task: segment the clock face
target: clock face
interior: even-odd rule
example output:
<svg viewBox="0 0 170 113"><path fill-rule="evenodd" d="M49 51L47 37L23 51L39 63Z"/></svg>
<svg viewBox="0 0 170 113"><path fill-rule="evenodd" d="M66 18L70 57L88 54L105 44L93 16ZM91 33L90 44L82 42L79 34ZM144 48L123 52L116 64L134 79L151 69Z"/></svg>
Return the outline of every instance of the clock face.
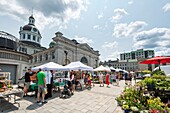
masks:
<svg viewBox="0 0 170 113"><path fill-rule="evenodd" d="M33 28L33 31L36 32L38 30L35 28Z"/></svg>

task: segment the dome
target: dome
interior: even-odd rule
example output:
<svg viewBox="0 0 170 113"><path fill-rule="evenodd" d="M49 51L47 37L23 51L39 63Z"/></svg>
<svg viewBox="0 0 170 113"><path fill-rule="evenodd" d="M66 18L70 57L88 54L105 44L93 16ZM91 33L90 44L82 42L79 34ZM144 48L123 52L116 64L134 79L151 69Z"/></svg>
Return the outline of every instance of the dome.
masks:
<svg viewBox="0 0 170 113"><path fill-rule="evenodd" d="M32 15L28 18L30 19L34 19L33 15Z"/></svg>
<svg viewBox="0 0 170 113"><path fill-rule="evenodd" d="M13 50L17 50L17 45L18 39L14 36L6 32L2 31L0 31L0 48L4 48Z"/></svg>
<svg viewBox="0 0 170 113"><path fill-rule="evenodd" d="M55 40L54 42L53 40L49 45L50 48L54 47L56 44Z"/></svg>
<svg viewBox="0 0 170 113"><path fill-rule="evenodd" d="M37 32L40 36L40 34L39 30L34 26L36 25L28 25L30 24L23 26L23 30L26 31L30 31L31 32L32 31Z"/></svg>

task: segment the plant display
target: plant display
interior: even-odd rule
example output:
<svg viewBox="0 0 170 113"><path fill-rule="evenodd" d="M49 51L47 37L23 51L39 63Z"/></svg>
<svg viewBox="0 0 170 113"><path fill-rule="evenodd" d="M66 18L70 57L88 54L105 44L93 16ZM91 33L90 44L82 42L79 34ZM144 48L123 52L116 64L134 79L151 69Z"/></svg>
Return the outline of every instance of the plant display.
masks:
<svg viewBox="0 0 170 113"><path fill-rule="evenodd" d="M161 75L165 76L166 75L164 71L158 70L156 70L154 71L150 74L154 76L155 75Z"/></svg>
<svg viewBox="0 0 170 113"><path fill-rule="evenodd" d="M148 104L150 109L153 110L157 110L162 111L166 110L166 106L162 101L161 103L161 99L158 97L156 98L152 98L148 99Z"/></svg>
<svg viewBox="0 0 170 113"><path fill-rule="evenodd" d="M164 100L168 100L168 96L166 96L165 89L166 90L169 90L170 93L170 77L168 77L157 75L153 75L155 76L145 78L145 79L139 82L138 82L133 86L129 87L125 87L125 88L121 95L116 98L118 105L122 106L123 109L129 109L134 112L147 113L170 113L170 108L170 104L167 104L167 101ZM156 90L149 90L148 87L151 86L152 84L155 88L156 86ZM165 90L162 90L163 87Z"/></svg>

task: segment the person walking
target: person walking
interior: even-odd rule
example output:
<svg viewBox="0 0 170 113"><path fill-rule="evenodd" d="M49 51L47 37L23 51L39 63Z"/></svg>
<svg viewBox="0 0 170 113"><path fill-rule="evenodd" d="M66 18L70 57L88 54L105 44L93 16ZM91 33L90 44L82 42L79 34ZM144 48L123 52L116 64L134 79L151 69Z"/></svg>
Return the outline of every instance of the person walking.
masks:
<svg viewBox="0 0 170 113"><path fill-rule="evenodd" d="M48 102L44 101L45 94L46 82L46 76L44 72L43 72L41 68L40 68L38 73L37 73L38 87L37 101L37 103L41 104L39 105L47 103ZM40 95L42 92L42 98L40 102ZM42 101L42 102L41 103L41 101Z"/></svg>
<svg viewBox="0 0 170 113"><path fill-rule="evenodd" d="M110 80L110 76L107 70L106 79L106 84L109 89Z"/></svg>
<svg viewBox="0 0 170 113"><path fill-rule="evenodd" d="M116 72L116 81L118 87L119 85L119 72Z"/></svg>
<svg viewBox="0 0 170 113"><path fill-rule="evenodd" d="M30 76L32 76L31 68L30 70L29 68L25 74L25 78L24 89L24 97L28 95L29 94L27 94L29 89L30 83L31 79L30 81Z"/></svg>
<svg viewBox="0 0 170 113"><path fill-rule="evenodd" d="M73 95L75 90L75 72L72 71L70 75L70 80L72 84L72 90L71 94Z"/></svg>
<svg viewBox="0 0 170 113"><path fill-rule="evenodd" d="M47 99L51 97L52 97L52 86L51 82L52 74L50 71L46 71L46 80L47 90L47 94L45 95L45 99Z"/></svg>
<svg viewBox="0 0 170 113"><path fill-rule="evenodd" d="M103 73L101 72L99 72L99 76L100 88L102 83L103 85L104 88L103 76L104 77Z"/></svg>
<svg viewBox="0 0 170 113"><path fill-rule="evenodd" d="M128 73L126 73L128 72L124 73L125 85L128 85L127 80L128 82Z"/></svg>

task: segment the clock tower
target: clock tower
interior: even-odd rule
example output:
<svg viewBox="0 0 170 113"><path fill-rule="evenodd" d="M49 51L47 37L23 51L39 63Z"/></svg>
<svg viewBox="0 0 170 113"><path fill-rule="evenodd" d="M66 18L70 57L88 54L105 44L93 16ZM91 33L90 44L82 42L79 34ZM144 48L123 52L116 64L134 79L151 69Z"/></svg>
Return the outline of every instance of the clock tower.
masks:
<svg viewBox="0 0 170 113"><path fill-rule="evenodd" d="M20 27L20 32L19 30L20 38L20 42L27 43L25 44L32 45L37 47L41 47L41 43L40 45L41 41L42 38L41 35L39 31L36 27L35 24L35 20L32 14L29 18L29 23L26 25L22 27Z"/></svg>

